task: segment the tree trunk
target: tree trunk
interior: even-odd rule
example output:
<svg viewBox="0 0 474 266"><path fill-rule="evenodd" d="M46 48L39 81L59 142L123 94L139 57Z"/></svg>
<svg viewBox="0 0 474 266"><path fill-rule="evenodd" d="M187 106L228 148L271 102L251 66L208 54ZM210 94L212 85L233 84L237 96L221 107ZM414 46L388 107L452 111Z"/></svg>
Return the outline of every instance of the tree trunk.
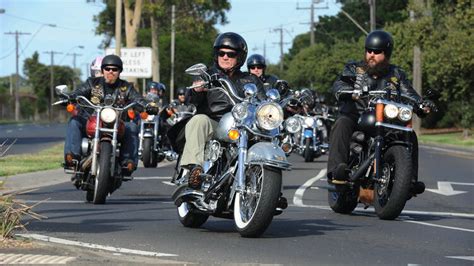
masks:
<svg viewBox="0 0 474 266"><path fill-rule="evenodd" d="M142 9L143 0L136 0L135 3L134 9L132 9L131 0L124 0L125 25L126 43L126 48L133 48L137 47L137 38L138 28L140 24L141 19ZM128 78L129 82L134 83L137 87L137 78Z"/></svg>

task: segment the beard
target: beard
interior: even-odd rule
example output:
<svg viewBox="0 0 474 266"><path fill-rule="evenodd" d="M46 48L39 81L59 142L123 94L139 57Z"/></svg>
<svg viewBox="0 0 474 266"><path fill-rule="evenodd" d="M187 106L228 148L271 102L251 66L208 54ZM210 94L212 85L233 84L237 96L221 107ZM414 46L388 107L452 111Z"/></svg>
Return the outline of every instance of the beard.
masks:
<svg viewBox="0 0 474 266"><path fill-rule="evenodd" d="M373 76L380 77L384 76L389 73L390 67L390 65L387 59L386 59L381 62L374 64L376 65L371 65L370 58L368 59L370 60L365 59L363 68L368 75Z"/></svg>

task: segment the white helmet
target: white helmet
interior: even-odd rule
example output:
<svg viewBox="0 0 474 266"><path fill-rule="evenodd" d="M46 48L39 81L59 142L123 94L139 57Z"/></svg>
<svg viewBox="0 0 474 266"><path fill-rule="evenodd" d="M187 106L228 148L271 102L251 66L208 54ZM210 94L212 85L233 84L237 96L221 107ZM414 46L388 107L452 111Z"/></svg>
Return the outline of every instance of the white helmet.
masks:
<svg viewBox="0 0 474 266"><path fill-rule="evenodd" d="M93 77L98 77L102 76L101 71L101 65L103 58L102 56L97 56L92 62L90 66L90 76Z"/></svg>

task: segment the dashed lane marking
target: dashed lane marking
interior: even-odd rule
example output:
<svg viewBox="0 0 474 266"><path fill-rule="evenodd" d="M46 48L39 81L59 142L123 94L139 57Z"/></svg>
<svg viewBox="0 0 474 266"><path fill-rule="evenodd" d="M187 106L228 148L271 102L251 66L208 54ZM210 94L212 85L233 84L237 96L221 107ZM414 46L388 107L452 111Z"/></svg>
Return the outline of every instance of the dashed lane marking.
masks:
<svg viewBox="0 0 474 266"><path fill-rule="evenodd" d="M31 239L60 244L74 246L89 248L99 250L103 250L118 253L130 254L146 256L157 257L166 257L179 256L176 254L165 253L157 252L153 252L138 250L108 246L96 244L74 241L52 237L36 234L18 234L18 236Z"/></svg>
<svg viewBox="0 0 474 266"><path fill-rule="evenodd" d="M446 256L446 258L459 259L467 260L472 261L474 261L474 256Z"/></svg>
<svg viewBox="0 0 474 266"><path fill-rule="evenodd" d="M33 254L16 254L0 253L0 264L66 264L76 259L76 257L62 256L45 255Z"/></svg>
<svg viewBox="0 0 474 266"><path fill-rule="evenodd" d="M154 177L134 177L133 180L171 180L171 176L156 176Z"/></svg>

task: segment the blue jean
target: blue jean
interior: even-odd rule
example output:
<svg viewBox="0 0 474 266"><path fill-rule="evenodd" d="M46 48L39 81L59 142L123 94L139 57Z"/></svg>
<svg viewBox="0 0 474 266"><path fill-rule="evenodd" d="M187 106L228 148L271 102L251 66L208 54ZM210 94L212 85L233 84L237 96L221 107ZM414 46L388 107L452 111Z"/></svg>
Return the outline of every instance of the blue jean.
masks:
<svg viewBox="0 0 474 266"><path fill-rule="evenodd" d="M81 154L81 146L82 138L86 137L86 133L85 131L87 120L84 116L73 116L69 121L67 127L65 143L64 150L64 155L71 153L77 158L79 158ZM123 138L121 142L120 155L120 161L124 162L128 160L132 160L137 166L138 162L138 134L139 132L137 123L132 122L125 122L125 130Z"/></svg>

